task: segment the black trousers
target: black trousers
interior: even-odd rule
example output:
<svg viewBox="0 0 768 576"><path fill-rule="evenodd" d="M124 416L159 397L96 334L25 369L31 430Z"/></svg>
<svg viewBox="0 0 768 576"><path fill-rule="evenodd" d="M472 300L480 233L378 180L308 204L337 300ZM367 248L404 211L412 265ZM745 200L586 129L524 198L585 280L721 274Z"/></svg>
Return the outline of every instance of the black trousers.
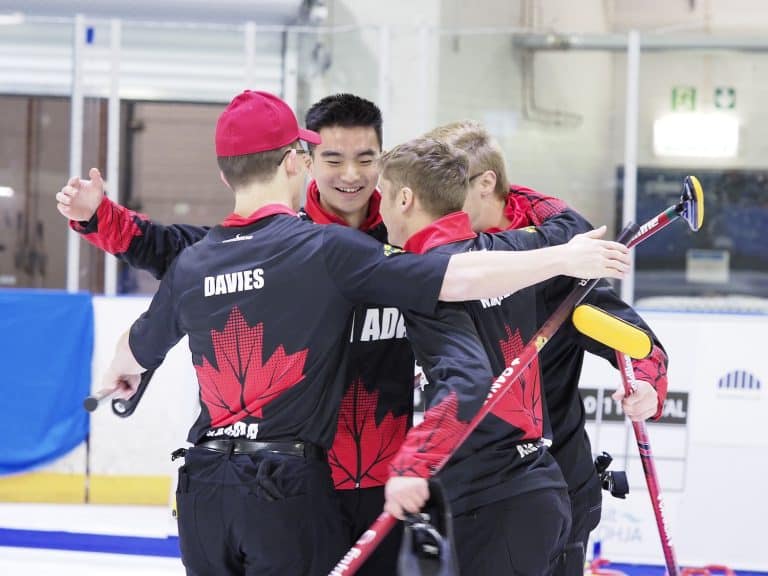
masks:
<svg viewBox="0 0 768 576"><path fill-rule="evenodd" d="M461 575L492 576L498 575L511 576L546 576L551 574L565 544L571 523L568 495L566 489L543 489L502 500L454 517L454 533Z"/></svg>
<svg viewBox="0 0 768 576"><path fill-rule="evenodd" d="M570 492L572 519L572 528L564 551L555 571L555 576L583 576L586 553L586 549L591 531L595 529L601 520L602 488L596 472L589 480L575 490Z"/></svg>
<svg viewBox="0 0 768 576"><path fill-rule="evenodd" d="M342 528L341 519L328 465L324 461L296 456L261 452L254 454L225 454L194 446L186 453L184 466L179 469L179 482L176 496L182 560L189 576L309 576L326 575L346 552L346 541Z"/></svg>
<svg viewBox="0 0 768 576"><path fill-rule="evenodd" d="M350 547L371 525L382 512L384 505L384 486L336 491L340 502L345 532L349 540ZM397 569L397 563L400 546L402 540L403 524L399 522L378 546L356 574L360 576L395 576Z"/></svg>

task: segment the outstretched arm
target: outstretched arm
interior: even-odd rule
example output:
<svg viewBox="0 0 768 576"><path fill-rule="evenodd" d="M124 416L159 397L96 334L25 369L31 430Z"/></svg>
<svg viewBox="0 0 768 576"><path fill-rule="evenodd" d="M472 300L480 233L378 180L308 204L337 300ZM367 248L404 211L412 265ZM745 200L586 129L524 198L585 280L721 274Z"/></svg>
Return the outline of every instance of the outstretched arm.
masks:
<svg viewBox="0 0 768 576"><path fill-rule="evenodd" d="M537 250L503 251L481 250L451 255L435 253L421 255L409 253L378 242L356 231L336 226L322 226L323 244L318 256L323 259L329 277L351 302L372 302L428 313L434 311L437 301L462 301L503 296L561 274L584 278L608 277L622 278L629 266L628 249L620 244L599 239L605 232L605 227L576 237L566 244Z"/></svg>
<svg viewBox="0 0 768 576"><path fill-rule="evenodd" d="M604 227L578 235L566 244L533 250L514 252L496 251L470 252L453 255L448 264L440 294L440 300L455 301L494 297L512 293L559 275L572 276L578 278L623 278L629 268L628 248L618 243L600 239L607 231Z"/></svg>
<svg viewBox="0 0 768 576"><path fill-rule="evenodd" d="M57 208L61 214L69 219L71 228L82 235L88 242L118 258L132 267L147 270L157 278L161 278L177 255L185 248L200 240L208 231L207 227L184 225L165 226L151 221L147 216L133 211L111 201L104 193L104 182L98 169L91 168L88 180L77 177L72 177L56 196Z"/></svg>

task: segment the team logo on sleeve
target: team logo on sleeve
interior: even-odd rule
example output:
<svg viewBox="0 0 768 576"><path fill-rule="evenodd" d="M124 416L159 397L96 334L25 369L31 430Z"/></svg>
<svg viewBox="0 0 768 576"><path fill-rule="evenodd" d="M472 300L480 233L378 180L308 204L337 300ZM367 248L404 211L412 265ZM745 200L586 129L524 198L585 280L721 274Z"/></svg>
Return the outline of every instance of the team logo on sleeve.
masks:
<svg viewBox="0 0 768 576"><path fill-rule="evenodd" d="M383 247L384 255L387 256L391 256L391 255L405 252L400 248L398 248L389 244L384 244Z"/></svg>

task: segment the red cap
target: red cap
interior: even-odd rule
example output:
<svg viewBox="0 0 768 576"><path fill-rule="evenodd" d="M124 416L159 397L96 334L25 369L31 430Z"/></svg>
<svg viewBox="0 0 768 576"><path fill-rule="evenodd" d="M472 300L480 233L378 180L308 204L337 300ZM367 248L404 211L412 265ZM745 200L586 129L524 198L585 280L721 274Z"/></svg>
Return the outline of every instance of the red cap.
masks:
<svg viewBox="0 0 768 576"><path fill-rule="evenodd" d="M321 137L315 132L300 128L293 112L283 100L272 94L265 92L246 90L234 98L220 116L217 123L215 140L217 156L224 157L246 155L280 148L300 139L312 144L321 144Z"/></svg>

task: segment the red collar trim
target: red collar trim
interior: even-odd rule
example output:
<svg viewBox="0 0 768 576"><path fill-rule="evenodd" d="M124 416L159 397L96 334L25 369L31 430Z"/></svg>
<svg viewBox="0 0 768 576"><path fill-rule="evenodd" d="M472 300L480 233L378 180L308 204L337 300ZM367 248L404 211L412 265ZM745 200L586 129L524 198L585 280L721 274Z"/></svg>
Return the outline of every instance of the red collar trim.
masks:
<svg viewBox="0 0 768 576"><path fill-rule="evenodd" d="M312 180L309 185L307 192L306 204L304 209L312 221L319 224L329 224L333 223L345 226L349 225L339 216L324 209L320 202L319 191L316 181ZM358 229L365 232L374 228L382 223L380 212L381 195L376 189L370 198L368 206L368 212L365 220Z"/></svg>
<svg viewBox="0 0 768 576"><path fill-rule="evenodd" d="M496 227L489 228L485 231L489 233L494 233L521 228L536 224L530 219L528 209L529 205L521 195L516 193L520 191L520 187L510 185L509 191L504 208L504 216L510 223L508 227L504 229Z"/></svg>
<svg viewBox="0 0 768 576"><path fill-rule="evenodd" d="M477 236L472 229L469 217L466 213L459 211L447 215L435 221L428 226L413 235L405 242L404 250L421 254L441 245L471 239Z"/></svg>
<svg viewBox="0 0 768 576"><path fill-rule="evenodd" d="M284 214L296 217L297 213L286 206L281 204L267 204L246 217L233 213L229 215L222 221L221 225L225 227L243 227L254 223L259 220L278 214Z"/></svg>

